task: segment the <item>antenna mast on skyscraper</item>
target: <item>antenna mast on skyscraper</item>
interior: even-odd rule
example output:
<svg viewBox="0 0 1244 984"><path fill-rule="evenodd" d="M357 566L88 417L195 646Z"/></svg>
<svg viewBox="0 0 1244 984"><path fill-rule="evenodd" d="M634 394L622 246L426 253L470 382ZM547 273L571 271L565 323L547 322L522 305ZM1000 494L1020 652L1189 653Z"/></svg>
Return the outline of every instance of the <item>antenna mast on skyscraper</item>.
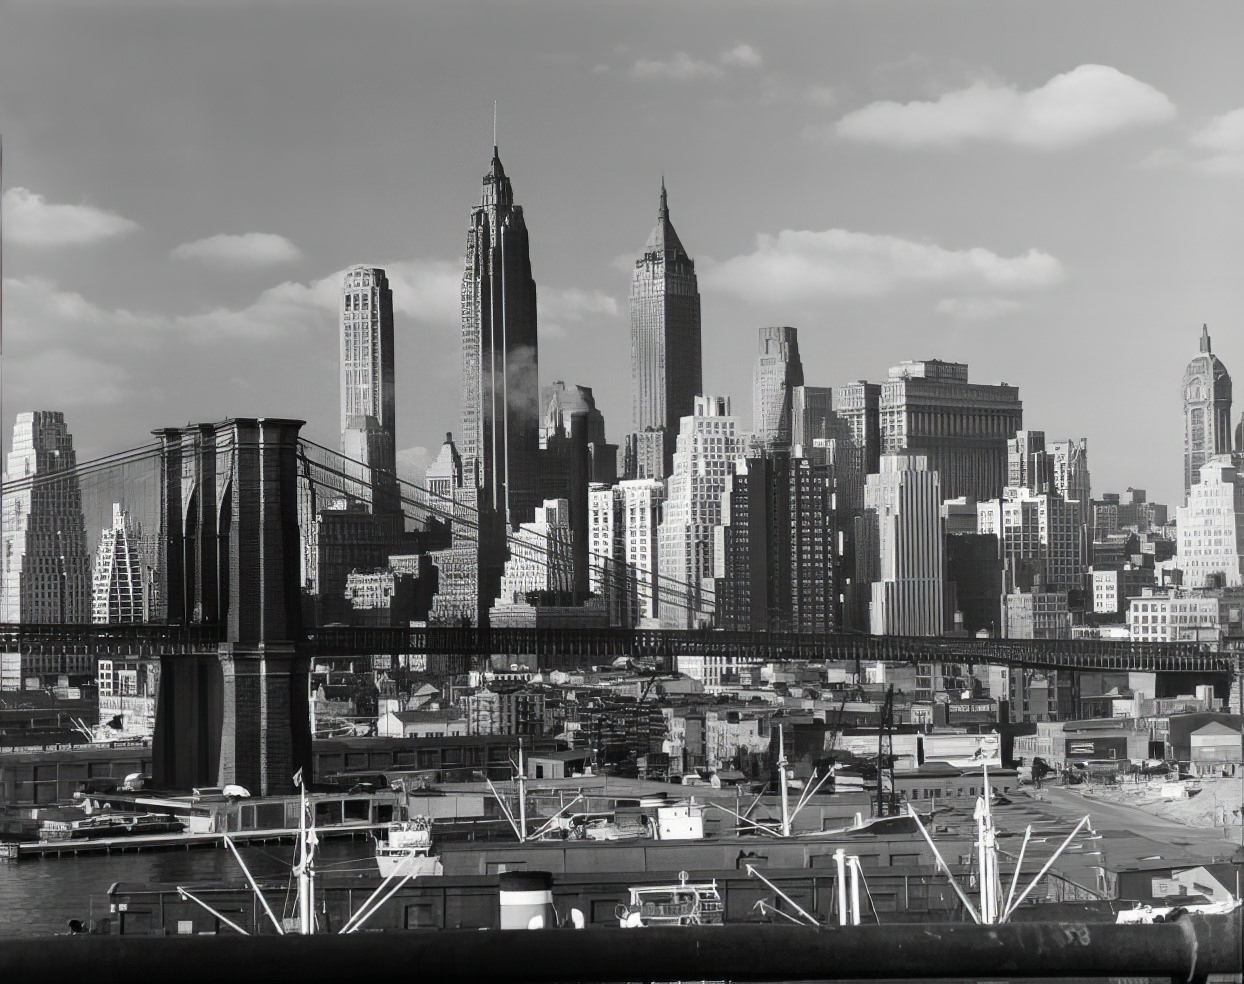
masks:
<svg viewBox="0 0 1244 984"><path fill-rule="evenodd" d="M497 101L494 100L493 138L494 156L498 155L497 154Z"/></svg>

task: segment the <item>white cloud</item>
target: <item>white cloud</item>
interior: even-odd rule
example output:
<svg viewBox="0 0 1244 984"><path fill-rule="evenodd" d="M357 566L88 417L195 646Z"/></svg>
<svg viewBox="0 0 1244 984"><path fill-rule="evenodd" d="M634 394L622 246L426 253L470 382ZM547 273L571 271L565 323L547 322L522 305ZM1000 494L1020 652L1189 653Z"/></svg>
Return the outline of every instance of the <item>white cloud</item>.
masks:
<svg viewBox="0 0 1244 984"><path fill-rule="evenodd" d="M805 100L812 105L824 108L831 108L838 103L838 93L833 87L822 85L810 85L805 88L803 95Z"/></svg>
<svg viewBox="0 0 1244 984"><path fill-rule="evenodd" d="M763 65L763 57L757 49L747 43L741 43L733 48L721 53L718 60L721 64L730 67L757 68Z"/></svg>
<svg viewBox="0 0 1244 984"><path fill-rule="evenodd" d="M984 296L986 297L951 297L940 300L936 306L936 311L964 320L973 321L987 320L1012 313L1023 307L1020 303L1012 299Z"/></svg>
<svg viewBox="0 0 1244 984"><path fill-rule="evenodd" d="M195 260L222 267L245 267L266 266L292 262L301 259L303 254L292 242L278 234L255 232L240 234L220 234L177 246L170 252L173 257L180 260Z"/></svg>
<svg viewBox="0 0 1244 984"><path fill-rule="evenodd" d="M754 69L762 67L764 63L763 55L750 44L740 43L732 48L723 51L712 61L696 58L681 50L667 59L640 59L634 62L628 70L630 76L637 79L665 79L675 81L718 80L724 78L726 69Z"/></svg>
<svg viewBox="0 0 1244 984"><path fill-rule="evenodd" d="M676 81L688 81L702 79L717 79L723 76L723 70L718 66L709 62L693 58L685 52L679 52L665 60L640 59L633 64L628 72L635 79L666 79Z"/></svg>
<svg viewBox="0 0 1244 984"><path fill-rule="evenodd" d="M14 187L5 192L0 202L4 217L6 239L11 243L41 247L89 244L131 232L139 228L136 223L119 215L88 205L73 205L49 203L44 197L23 187Z"/></svg>
<svg viewBox="0 0 1244 984"><path fill-rule="evenodd" d="M924 286L953 287L960 290L1028 290L1052 286L1065 278L1063 267L1055 257L1035 249L1017 257L1004 257L982 247L956 250L894 236L831 229L823 231L782 230L776 236L761 234L753 252L713 264L704 261L702 280L713 287L754 302L769 304L854 297L873 297Z"/></svg>
<svg viewBox="0 0 1244 984"><path fill-rule="evenodd" d="M1197 150L1205 152L1205 156L1195 162L1197 169L1212 173L1244 173L1244 109L1237 109L1215 117L1191 135L1190 142Z"/></svg>
<svg viewBox="0 0 1244 984"><path fill-rule="evenodd" d="M1157 89L1109 66L1084 65L1054 77L1043 85L1023 93L1013 86L984 81L942 95L938 100L901 103L890 101L875 102L843 116L831 131L846 139L905 148L921 146L953 146L969 140L994 141L1051 150L1065 148L1132 127L1161 123L1175 117L1175 106Z"/></svg>
<svg viewBox="0 0 1244 984"><path fill-rule="evenodd" d="M538 321L540 335L544 338L564 337L567 333L567 322L581 325L584 321L617 318L620 306L615 298L598 290L587 291L577 288L557 288L541 287L537 294Z"/></svg>

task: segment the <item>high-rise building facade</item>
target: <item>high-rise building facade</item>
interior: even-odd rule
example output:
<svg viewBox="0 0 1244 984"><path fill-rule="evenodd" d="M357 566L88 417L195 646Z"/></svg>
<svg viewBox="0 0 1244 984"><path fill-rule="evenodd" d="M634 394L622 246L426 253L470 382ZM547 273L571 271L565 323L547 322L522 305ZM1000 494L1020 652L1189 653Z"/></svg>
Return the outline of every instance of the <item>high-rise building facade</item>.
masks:
<svg viewBox="0 0 1244 984"><path fill-rule="evenodd" d="M882 454L908 453L926 456L929 468L939 473L942 493L947 499L968 495L982 501L999 497L1008 480L1008 443L1022 427L1022 406L1017 388L1006 384L994 385L969 383L968 365L934 360L904 362L890 369L887 381L882 384L879 409Z"/></svg>
<svg viewBox="0 0 1244 984"><path fill-rule="evenodd" d="M18 413L3 483L3 581L0 587L0 621L14 623L85 623L92 619L92 561L88 548L73 442L61 411L37 411Z"/></svg>
<svg viewBox="0 0 1244 984"><path fill-rule="evenodd" d="M1207 326L1203 325L1199 354L1190 361L1184 373L1182 390L1184 409L1185 436L1184 445L1184 483L1186 500L1193 484L1198 481L1200 469L1214 456L1231 454L1232 448L1231 419L1232 392L1230 376L1222 362L1213 354Z"/></svg>
<svg viewBox="0 0 1244 984"><path fill-rule="evenodd" d="M1088 465L1087 452L1087 438L1048 442L1045 449L1053 464L1054 491L1068 500L1075 500L1082 503L1086 510L1091 500L1091 477Z"/></svg>
<svg viewBox="0 0 1244 984"><path fill-rule="evenodd" d="M789 449L792 442L793 406L793 389L803 385L804 377L798 346L797 331L793 326L759 328L759 354L753 370L753 443L761 448L774 449Z"/></svg>
<svg viewBox="0 0 1244 984"><path fill-rule="evenodd" d="M791 396L791 444L793 448L810 448L815 440L828 440L839 436L838 419L833 410L833 393L832 388L798 385L793 388Z"/></svg>
<svg viewBox="0 0 1244 984"><path fill-rule="evenodd" d="M359 497L380 514L400 511L396 472L396 420L395 405L393 299L385 270L357 265L346 272L342 283L340 317L340 422L343 454L356 463Z"/></svg>
<svg viewBox="0 0 1244 984"><path fill-rule="evenodd" d="M532 520L539 501L538 462L540 419L537 335L536 288L531 269L528 234L522 208L514 203L513 190L495 148L490 168L483 180L482 202L473 209L467 239L461 295L463 371L463 431L459 448L464 461L479 461L477 479L482 509L491 512L513 530Z"/></svg>
<svg viewBox="0 0 1244 984"><path fill-rule="evenodd" d="M693 401L702 391L701 310L695 267L670 222L665 186L662 182L657 221L634 267L630 295L632 411L632 433L663 428L671 437L679 432L681 418L693 414ZM667 466L674 449L667 444L665 452Z"/></svg>
<svg viewBox="0 0 1244 984"><path fill-rule="evenodd" d="M120 503L113 503L113 525L103 530L97 550L93 575L92 621L105 624L147 622L144 600L144 581L138 541L140 533Z"/></svg>
<svg viewBox="0 0 1244 984"><path fill-rule="evenodd" d="M830 469L782 452L750 456L735 466L723 507L723 525L715 529L716 626L725 628L762 631L830 632L837 628L835 603L833 485Z"/></svg>
<svg viewBox="0 0 1244 984"><path fill-rule="evenodd" d="M1020 430L1007 442L1008 454L1008 475L1006 485L1013 488L1027 488L1035 492L1048 492L1054 488L1054 464L1047 451L1044 431Z"/></svg>
<svg viewBox="0 0 1244 984"><path fill-rule="evenodd" d="M1008 489L1006 499L978 503L978 531L999 537L1006 566L1006 588L1008 592L1042 590L1071 590L1081 586L1087 565L1082 503L1051 493L1033 493L1028 488Z"/></svg>
<svg viewBox="0 0 1244 984"><path fill-rule="evenodd" d="M696 396L692 414L682 419L663 516L658 532L659 616L663 627L688 628L710 623L713 611L713 529L722 523L722 500L730 479L731 463L745 454L745 442L730 411L730 399L725 397Z"/></svg>
<svg viewBox="0 0 1244 984"><path fill-rule="evenodd" d="M943 498L939 477L923 455L886 454L881 457L879 473L869 474L864 493L864 524L871 533L856 548L872 552L875 575L871 587L871 630L873 634L925 636L942 634L944 627L944 587L945 565L941 508Z"/></svg>
<svg viewBox="0 0 1244 984"><path fill-rule="evenodd" d="M1228 454L1211 458L1199 471L1199 480L1191 487L1186 506L1177 508L1177 554L1185 588L1235 587L1244 584L1244 479Z"/></svg>
<svg viewBox="0 0 1244 984"><path fill-rule="evenodd" d="M612 486L595 485L589 493L590 591L607 599L612 624L627 626L653 626L658 613L657 567L660 508L664 498L664 484L656 479L627 480Z"/></svg>

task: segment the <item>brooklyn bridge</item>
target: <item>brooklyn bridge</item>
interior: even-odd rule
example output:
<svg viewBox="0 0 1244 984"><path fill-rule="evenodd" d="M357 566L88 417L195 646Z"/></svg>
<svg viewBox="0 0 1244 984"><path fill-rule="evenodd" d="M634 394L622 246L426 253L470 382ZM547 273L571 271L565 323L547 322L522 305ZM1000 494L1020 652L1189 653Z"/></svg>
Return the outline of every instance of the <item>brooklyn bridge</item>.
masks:
<svg viewBox="0 0 1244 984"><path fill-rule="evenodd" d="M456 625L387 628L303 625L299 494L349 492L353 463L299 437L300 420L249 417L156 432L158 443L50 476L27 479L24 483L78 481L87 500L146 503L146 521L159 530L157 551L166 605L162 620L141 624L0 624L2 652L50 660L71 655L158 658L161 669L153 756L156 782L170 788L237 783L259 793L285 791L298 768L311 769L307 676L313 659L354 656L419 656L428 670L456 674L499 657L535 670L568 669L627 657L653 670L674 671L687 656L719 656L746 662L805 660L1009 666L1018 671L1085 673L1155 673L1158 695L1190 692L1195 685L1211 684L1222 697L1238 687L1241 654L1214 644L880 636L830 633L614 628L520 628ZM402 494L406 515L438 509L434 500Z"/></svg>

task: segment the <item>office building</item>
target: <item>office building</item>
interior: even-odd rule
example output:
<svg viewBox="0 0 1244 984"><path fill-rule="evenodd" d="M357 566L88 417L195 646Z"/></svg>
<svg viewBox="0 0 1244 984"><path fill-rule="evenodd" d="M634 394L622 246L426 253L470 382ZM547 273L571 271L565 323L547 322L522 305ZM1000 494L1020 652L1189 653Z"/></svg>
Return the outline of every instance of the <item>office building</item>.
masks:
<svg viewBox="0 0 1244 984"><path fill-rule="evenodd" d="M0 621L11 623L84 623L92 620L92 559L89 553L73 442L61 411L36 411L17 413L10 452L7 456L3 487L3 581L0 585Z"/></svg>
<svg viewBox="0 0 1244 984"><path fill-rule="evenodd" d="M92 608L92 622L106 624L143 622L148 620L144 600L144 580L139 548L139 531L120 503L113 503L113 526L103 529L96 553L93 577Z"/></svg>
<svg viewBox="0 0 1244 984"><path fill-rule="evenodd" d="M662 181L657 221L645 245L641 257L635 261L630 294L632 408L631 433L638 434L662 428L671 438L679 433L681 418L693 414L693 400L702 393L701 319L699 291L694 265L670 222L666 190ZM665 468L670 467L674 446L667 442L663 448ZM630 477L665 477L668 471L658 475L626 475Z"/></svg>
<svg viewBox="0 0 1244 984"><path fill-rule="evenodd" d="M1184 483L1186 500L1193 484L1197 482L1201 468L1214 456L1227 455L1232 452L1231 415L1232 394L1230 376L1226 368L1212 352L1211 341L1207 326L1203 325L1199 354L1189 362L1183 377L1184 431Z"/></svg>
<svg viewBox="0 0 1244 984"><path fill-rule="evenodd" d="M340 419L342 450L358 488L350 491L379 514L399 512L401 507L396 474L396 424L394 370L394 334L392 293L384 269L356 265L346 272L342 284L340 314Z"/></svg>
<svg viewBox="0 0 1244 984"><path fill-rule="evenodd" d="M658 536L661 503L664 499L664 483L651 479L623 481L615 486L596 485L589 493L590 592L606 599L612 625L655 627L659 609L659 597L657 576Z"/></svg>
<svg viewBox="0 0 1244 984"><path fill-rule="evenodd" d="M998 536L1006 568L1006 588L1008 592L1039 590L1074 590L1080 588L1087 563L1081 504L1050 493L1036 494L1025 488L1007 488L1007 498L978 503L978 532Z"/></svg>
<svg viewBox="0 0 1244 984"><path fill-rule="evenodd" d="M464 461L478 461L478 469L464 469L480 490L480 507L512 531L532 520L539 501L538 462L540 418L537 333L536 292L529 255L529 238L522 207L514 204L513 190L495 146L490 168L483 180L482 202L472 210L467 239L461 292L463 429L459 449Z"/></svg>
<svg viewBox="0 0 1244 984"><path fill-rule="evenodd" d="M723 495L729 483L731 464L745 453L745 445L730 407L729 397L696 396L692 414L682 418L662 522L658 530L659 614L663 628L690 628L709 624L713 611L713 528L721 524Z"/></svg>
<svg viewBox="0 0 1244 984"><path fill-rule="evenodd" d="M890 369L887 381L881 384L879 411L882 454L919 454L927 458L929 469L939 473L942 493L947 499L968 495L982 501L1000 497L1008 476L1008 443L1022 427L1022 406L1017 388L1006 384L994 385L969 383L968 365L934 360L904 362Z"/></svg>
<svg viewBox="0 0 1244 984"><path fill-rule="evenodd" d="M1066 499L1080 501L1086 508L1091 499L1091 479L1087 458L1087 438L1048 442L1045 449L1053 467L1053 490Z"/></svg>
<svg viewBox="0 0 1244 984"><path fill-rule="evenodd" d="M1187 498L1187 505L1177 509L1177 556L1185 588L1228 588L1244 584L1244 480L1229 454L1210 458L1199 472L1199 480L1192 485Z"/></svg>
<svg viewBox="0 0 1244 984"><path fill-rule="evenodd" d="M1047 451L1044 431L1020 430L1007 442L1008 456L1008 474L1006 486L1013 488L1027 488L1034 492L1041 493L1052 491L1055 484L1054 463Z"/></svg>
<svg viewBox="0 0 1244 984"><path fill-rule="evenodd" d="M453 440L452 433L447 433L437 457L428 468L425 477L426 496L429 510L432 516L444 520L453 520L455 495L463 486L463 469L461 456Z"/></svg>
<svg viewBox="0 0 1244 984"><path fill-rule="evenodd" d="M754 445L764 449L790 449L792 441L793 389L804 385L803 369L799 354L797 332L793 326L759 328L760 350L753 371L753 390L752 401L753 417L752 440Z"/></svg>
<svg viewBox="0 0 1244 984"><path fill-rule="evenodd" d="M942 635L944 627L944 585L945 567L941 509L943 499L939 476L923 455L886 454L881 457L879 473L869 475L864 492L863 526L871 533L857 544L857 552L868 552L873 572L870 603L871 630L873 634L902 635Z"/></svg>
<svg viewBox="0 0 1244 984"><path fill-rule="evenodd" d="M723 506L723 523L715 529L714 561L717 627L741 630L827 632L837 629L834 556L833 483L829 468L780 452L750 456L735 465Z"/></svg>
<svg viewBox="0 0 1244 984"><path fill-rule="evenodd" d="M793 448L811 448L815 440L829 440L840 436L839 421L833 409L833 392L831 388L799 385L792 388L791 401L791 443Z"/></svg>

